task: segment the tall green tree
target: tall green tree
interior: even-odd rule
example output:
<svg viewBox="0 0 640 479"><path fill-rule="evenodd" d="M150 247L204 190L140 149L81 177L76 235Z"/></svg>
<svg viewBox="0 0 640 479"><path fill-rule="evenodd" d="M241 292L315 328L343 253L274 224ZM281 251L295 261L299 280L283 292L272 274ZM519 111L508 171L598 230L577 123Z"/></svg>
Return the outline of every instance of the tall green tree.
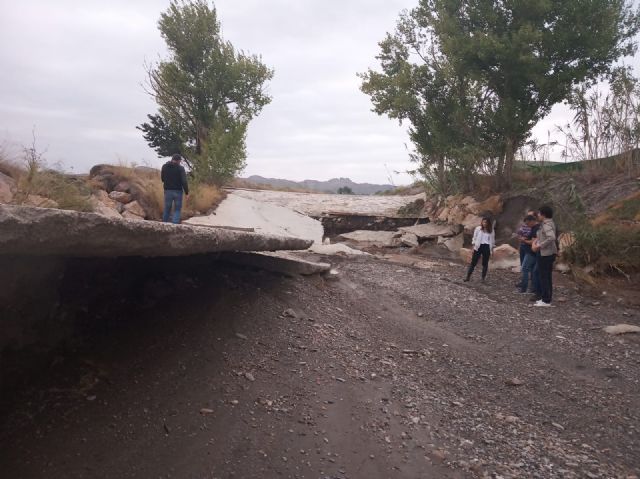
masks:
<svg viewBox="0 0 640 479"><path fill-rule="evenodd" d="M162 157L178 152L185 157L195 176L204 181L222 183L244 168L246 157L246 136L248 123L272 100L265 90L265 85L273 76L273 71L261 62L260 57L236 51L231 43L223 39L215 7L206 0L172 0L167 11L161 14L158 26L169 51L169 57L148 68L148 88L158 104L158 112L147 116L149 121L138 126L147 142Z"/></svg>
<svg viewBox="0 0 640 479"><path fill-rule="evenodd" d="M567 98L573 86L608 74L613 63L621 57L636 52L634 38L639 28L639 17L630 0L420 0L419 5L400 20L394 37L411 47L412 53L404 58L396 57L403 69L415 70L420 66L436 71L443 58L453 75L474 88L466 91L463 98L474 98L474 103L481 106L476 115L463 115L467 130L480 129L479 138L492 142L491 147L483 150L496 157L495 171L499 187L510 187L515 152L524 143L534 125L549 112L553 105ZM407 97L419 97L419 101L433 103L438 94L426 87L436 87L437 75L427 78L425 86L413 84L417 90L407 92L403 85L392 88L379 82L381 89L370 83L376 73L371 71L364 78L363 90L372 95L376 111L398 117L397 102L377 103L380 93L389 98L398 97L400 104L405 104ZM382 76L397 78L397 70L386 69L383 61ZM415 28L412 35L406 36L406 17ZM427 116L421 116L427 123L429 132L433 131L436 124ZM380 44L385 56L385 43L392 35ZM461 118L455 111L448 119Z"/></svg>

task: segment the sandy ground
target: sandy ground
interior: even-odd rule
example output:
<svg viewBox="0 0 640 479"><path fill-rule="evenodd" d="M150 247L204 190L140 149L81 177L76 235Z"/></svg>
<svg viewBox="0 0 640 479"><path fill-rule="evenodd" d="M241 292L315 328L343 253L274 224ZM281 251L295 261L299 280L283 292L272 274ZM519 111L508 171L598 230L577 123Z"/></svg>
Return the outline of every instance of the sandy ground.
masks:
<svg viewBox="0 0 640 479"><path fill-rule="evenodd" d="M513 293L514 274L490 272L487 282L461 283L463 266L443 260L399 256L389 261L368 257L332 259L342 278L336 282L317 277L293 279L226 266L193 273L184 280L189 287L159 298L125 297L117 326L93 335L82 349L55 357L39 376L25 378L26 390L3 393L0 470L6 478L464 478L468 477L601 478L632 478L640 473L640 335L608 336L600 328L620 322L640 324L640 310L579 295L570 283L559 277L554 309L532 308L527 298Z"/></svg>
<svg viewBox="0 0 640 479"><path fill-rule="evenodd" d="M278 191L235 189L231 192L237 195L260 202L286 207L310 216L319 216L325 213L342 213L354 215L396 217L398 209L418 199L426 199L424 194L409 196L347 195L325 194L282 192Z"/></svg>

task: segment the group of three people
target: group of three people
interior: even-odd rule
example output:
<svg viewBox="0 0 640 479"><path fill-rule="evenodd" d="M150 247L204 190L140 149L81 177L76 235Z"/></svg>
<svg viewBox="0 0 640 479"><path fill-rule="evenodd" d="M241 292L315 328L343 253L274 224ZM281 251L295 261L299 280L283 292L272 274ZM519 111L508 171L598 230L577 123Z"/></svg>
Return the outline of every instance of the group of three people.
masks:
<svg viewBox="0 0 640 479"><path fill-rule="evenodd" d="M557 231L553 218L553 209L548 206L541 206L538 211L529 211L516 235L520 241L520 249L521 279L517 286L520 292L527 294L530 276L534 295L534 306L550 306L552 301L552 277L553 265L558 254L557 241ZM464 281L469 281L478 261L482 256L482 281L486 278L490 256L495 246L495 235L494 226L490 218L484 217L479 226L475 228L472 241L473 249L472 257Z"/></svg>

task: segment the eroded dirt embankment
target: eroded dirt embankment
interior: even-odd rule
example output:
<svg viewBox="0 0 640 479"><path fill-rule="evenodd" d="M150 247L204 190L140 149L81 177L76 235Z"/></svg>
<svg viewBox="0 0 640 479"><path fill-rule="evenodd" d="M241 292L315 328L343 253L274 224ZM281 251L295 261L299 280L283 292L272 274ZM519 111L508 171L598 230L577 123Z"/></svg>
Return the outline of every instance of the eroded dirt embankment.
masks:
<svg viewBox="0 0 640 479"><path fill-rule="evenodd" d="M0 469L9 477L35 478L124 477L329 477L350 478L481 477L485 476L558 478L597 477L630 477L640 472L639 416L640 342L636 336L609 337L600 328L618 322L639 323L639 311L582 297L561 279L556 292L556 307L542 311L512 292L513 274L490 274L487 283L461 283L462 268L445 261L420 261L416 267L362 257L336 260L341 279L333 282L320 277L291 278L199 260L132 261L117 271L103 265L105 278L100 291L91 292L85 315L105 314L102 330L89 332L83 345L52 357L2 411ZM91 278L73 273L70 294Z"/></svg>

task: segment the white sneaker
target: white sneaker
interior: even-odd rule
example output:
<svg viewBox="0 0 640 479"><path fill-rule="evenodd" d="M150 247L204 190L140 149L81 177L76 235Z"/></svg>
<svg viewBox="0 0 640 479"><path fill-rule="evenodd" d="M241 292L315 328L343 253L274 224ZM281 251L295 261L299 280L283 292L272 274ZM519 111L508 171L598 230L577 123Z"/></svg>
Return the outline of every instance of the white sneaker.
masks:
<svg viewBox="0 0 640 479"><path fill-rule="evenodd" d="M552 304L548 303L543 302L545 301L539 300L535 302L533 306L540 307L551 307L551 305Z"/></svg>

